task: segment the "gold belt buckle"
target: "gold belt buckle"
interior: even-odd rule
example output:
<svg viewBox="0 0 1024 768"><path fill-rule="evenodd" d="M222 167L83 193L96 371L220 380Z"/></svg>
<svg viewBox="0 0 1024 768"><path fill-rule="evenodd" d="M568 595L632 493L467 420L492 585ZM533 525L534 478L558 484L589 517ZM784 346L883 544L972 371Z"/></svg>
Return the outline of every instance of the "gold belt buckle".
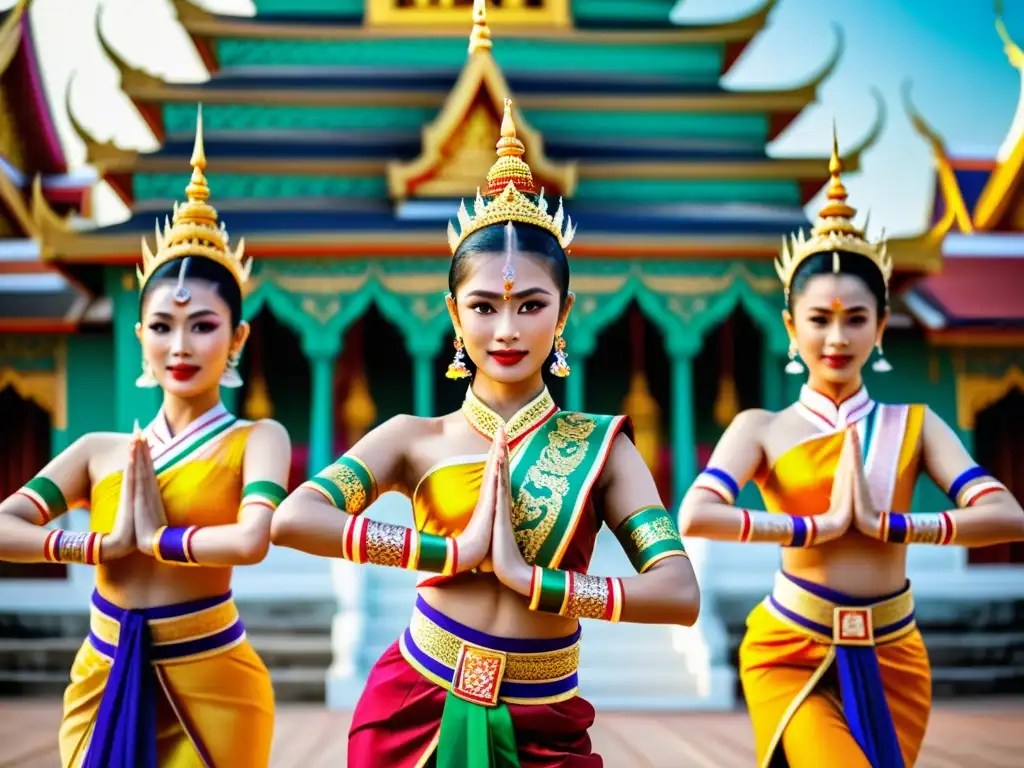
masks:
<svg viewBox="0 0 1024 768"><path fill-rule="evenodd" d="M451 689L456 696L470 702L485 706L497 706L500 688L508 658L504 652L481 648L463 643L460 649Z"/></svg>
<svg viewBox="0 0 1024 768"><path fill-rule="evenodd" d="M859 646L874 646L875 642L874 638L871 608L867 607L854 608L846 607L835 607L833 621L833 641L836 645Z"/></svg>

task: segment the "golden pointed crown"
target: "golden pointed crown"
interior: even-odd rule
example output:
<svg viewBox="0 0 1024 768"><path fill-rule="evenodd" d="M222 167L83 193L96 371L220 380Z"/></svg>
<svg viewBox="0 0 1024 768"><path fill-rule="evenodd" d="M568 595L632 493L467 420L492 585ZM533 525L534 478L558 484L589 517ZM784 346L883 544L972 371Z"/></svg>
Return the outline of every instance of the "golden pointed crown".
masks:
<svg viewBox="0 0 1024 768"><path fill-rule="evenodd" d="M826 194L827 201L820 211L808 238L801 229L798 235L784 237L781 252L775 263L776 271L784 286L787 300L793 276L802 262L815 254L846 252L857 253L870 259L879 269L887 288L892 271L892 263L884 239L874 243L866 239L864 230L856 227L852 221L857 211L847 203L847 191L839 176L843 167L839 154L837 138L834 125L832 155L829 163L830 179Z"/></svg>
<svg viewBox="0 0 1024 768"><path fill-rule="evenodd" d="M194 150L190 161L193 171L186 192L186 202L174 205L173 216L161 229L158 220L156 224L156 252L151 251L145 238L142 239L142 265L136 268L140 292L152 274L162 265L175 259L189 256L209 259L227 268L243 290L252 270L252 259L244 257L244 239L240 240L236 249L232 251L229 246L229 236L223 222L218 223L218 212L209 204L210 192L204 172L207 165L203 141L201 105L197 114L197 124Z"/></svg>
<svg viewBox="0 0 1024 768"><path fill-rule="evenodd" d="M488 226L513 222L531 224L551 233L558 241L563 250L567 249L575 234L575 228L570 218L565 216L561 199L554 215L547 213L548 205L543 189L538 190L529 166L522 158L526 149L518 137L512 115L512 99L506 98L501 128L501 136L496 146L498 158L487 174L486 194L482 195L478 189L471 216L463 199L460 205L458 215L459 231L450 221L448 227L448 240L453 255L465 238L474 232Z"/></svg>

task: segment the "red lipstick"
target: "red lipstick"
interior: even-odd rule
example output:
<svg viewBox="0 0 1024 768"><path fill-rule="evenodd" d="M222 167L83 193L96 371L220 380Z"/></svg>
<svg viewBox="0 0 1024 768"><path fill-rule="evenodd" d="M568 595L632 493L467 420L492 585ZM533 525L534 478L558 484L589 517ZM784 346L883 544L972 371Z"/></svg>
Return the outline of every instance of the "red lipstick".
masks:
<svg viewBox="0 0 1024 768"><path fill-rule="evenodd" d="M841 369L849 365L853 358L851 355L826 355L821 358L830 368L837 369Z"/></svg>
<svg viewBox="0 0 1024 768"><path fill-rule="evenodd" d="M175 380L180 381L186 381L190 379L200 370L199 366L180 363L168 367L167 369Z"/></svg>
<svg viewBox="0 0 1024 768"><path fill-rule="evenodd" d="M504 366L510 367L515 365L522 361L528 353L522 350L496 350L489 353L495 361Z"/></svg>

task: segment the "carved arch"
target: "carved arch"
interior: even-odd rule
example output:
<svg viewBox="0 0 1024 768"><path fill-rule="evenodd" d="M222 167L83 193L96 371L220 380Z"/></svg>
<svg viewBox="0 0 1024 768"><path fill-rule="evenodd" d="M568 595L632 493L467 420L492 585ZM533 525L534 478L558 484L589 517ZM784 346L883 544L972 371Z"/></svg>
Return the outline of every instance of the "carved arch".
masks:
<svg viewBox="0 0 1024 768"><path fill-rule="evenodd" d="M1013 365L1000 377L983 374L958 373L956 381L957 413L958 425L962 430L974 430L977 414L999 401L1015 388L1024 391L1024 373L1018 365Z"/></svg>

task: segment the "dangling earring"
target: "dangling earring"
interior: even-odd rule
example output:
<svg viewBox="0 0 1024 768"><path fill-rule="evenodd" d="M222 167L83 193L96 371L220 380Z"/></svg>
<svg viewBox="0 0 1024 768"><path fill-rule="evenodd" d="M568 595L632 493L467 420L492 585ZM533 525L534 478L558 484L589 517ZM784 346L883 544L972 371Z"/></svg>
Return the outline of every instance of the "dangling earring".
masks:
<svg viewBox="0 0 1024 768"><path fill-rule="evenodd" d="M560 334L556 336L554 344L554 360L549 369L552 374L557 377L564 378L570 376L571 370L567 362L567 356L565 352L566 344L564 337Z"/></svg>
<svg viewBox="0 0 1024 768"><path fill-rule="evenodd" d="M142 364L142 372L135 381L135 386L139 388L154 388L159 386L159 382L154 377L151 366L144 358Z"/></svg>
<svg viewBox="0 0 1024 768"><path fill-rule="evenodd" d="M797 358L798 354L797 346L795 340L791 340L788 353L789 360L784 369L787 374L796 375L802 374L805 370L804 367Z"/></svg>
<svg viewBox="0 0 1024 768"><path fill-rule="evenodd" d="M885 357L882 348L881 342L878 342L875 347L878 354L877 359L872 364L872 370L879 373L885 373L893 370L892 366Z"/></svg>
<svg viewBox="0 0 1024 768"><path fill-rule="evenodd" d="M464 361L465 356L464 345L460 337L456 336L453 342L453 345L456 351L453 361L448 367L446 377L450 379L460 379L465 378L471 375Z"/></svg>
<svg viewBox="0 0 1024 768"><path fill-rule="evenodd" d="M220 386L227 388L238 388L243 385L243 381L237 370L240 358L240 351L229 356L226 367L220 378Z"/></svg>

